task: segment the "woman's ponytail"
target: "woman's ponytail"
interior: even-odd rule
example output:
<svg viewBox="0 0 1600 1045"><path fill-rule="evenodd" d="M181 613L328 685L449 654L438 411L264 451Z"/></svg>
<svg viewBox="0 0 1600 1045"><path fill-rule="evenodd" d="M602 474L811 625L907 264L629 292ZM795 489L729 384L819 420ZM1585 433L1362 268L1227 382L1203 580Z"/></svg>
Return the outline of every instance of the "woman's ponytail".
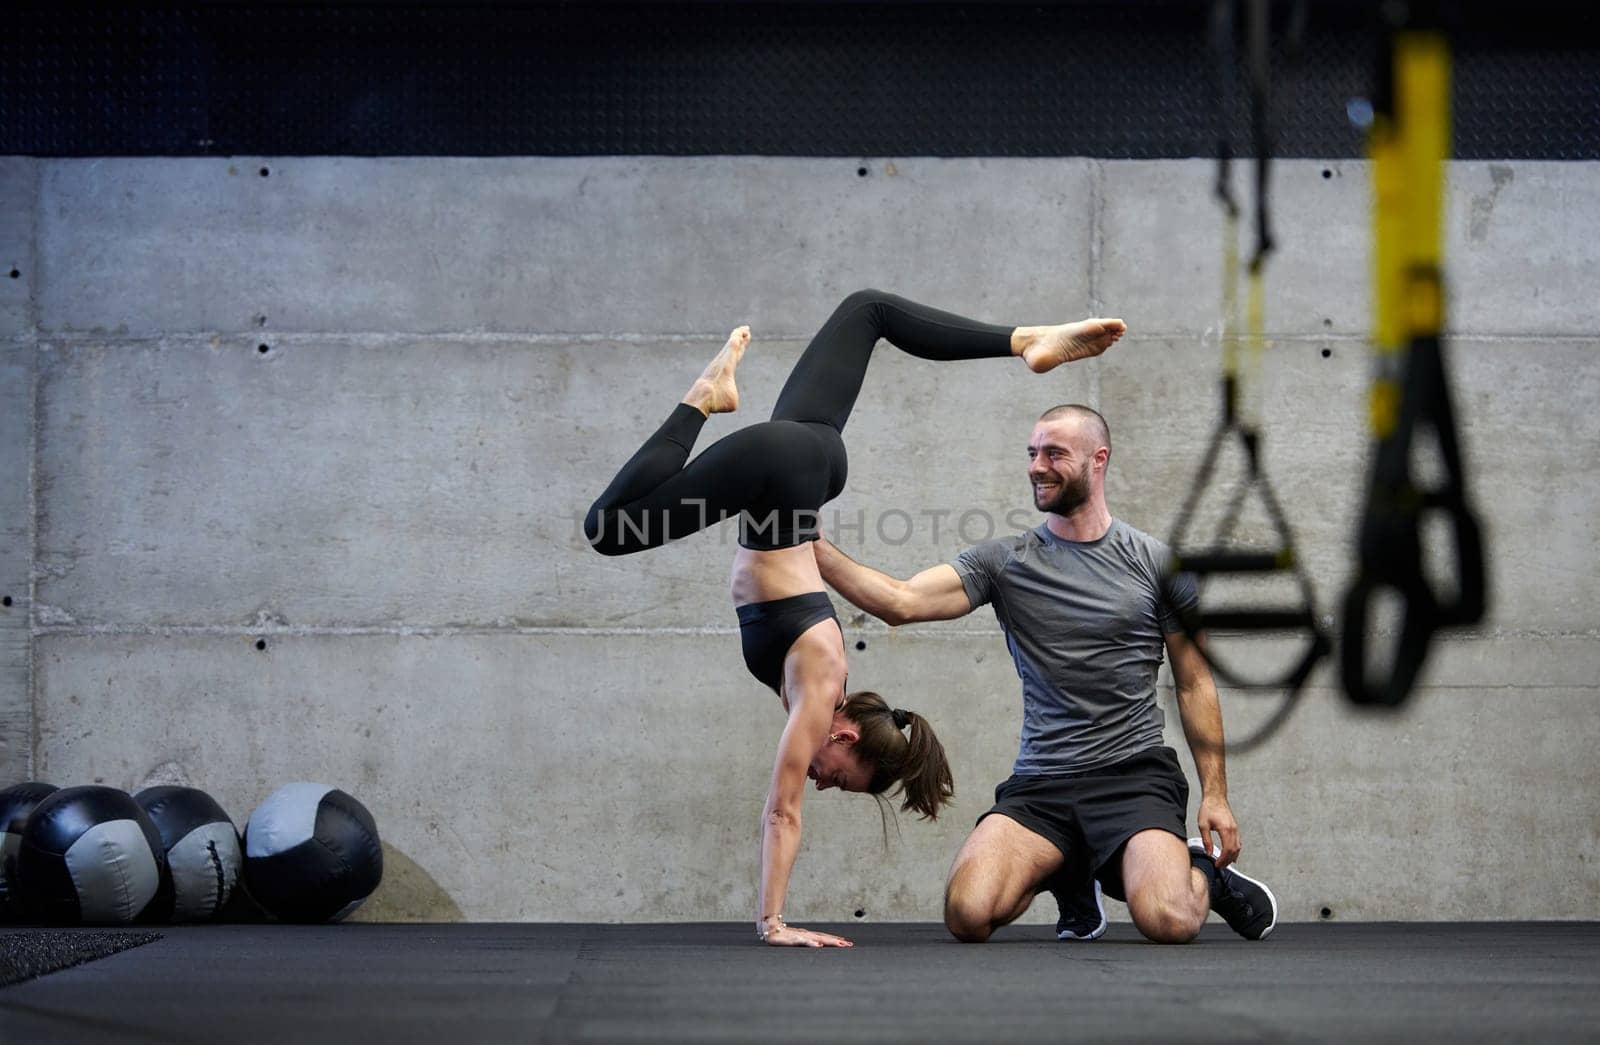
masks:
<svg viewBox="0 0 1600 1045"><path fill-rule="evenodd" d="M953 781L945 751L927 720L916 713L892 707L878 694L866 691L848 695L842 713L856 724L860 738L855 747L857 758L874 769L867 791L877 796L898 785L902 811L916 811L923 819L936 820L941 807L953 800Z"/></svg>

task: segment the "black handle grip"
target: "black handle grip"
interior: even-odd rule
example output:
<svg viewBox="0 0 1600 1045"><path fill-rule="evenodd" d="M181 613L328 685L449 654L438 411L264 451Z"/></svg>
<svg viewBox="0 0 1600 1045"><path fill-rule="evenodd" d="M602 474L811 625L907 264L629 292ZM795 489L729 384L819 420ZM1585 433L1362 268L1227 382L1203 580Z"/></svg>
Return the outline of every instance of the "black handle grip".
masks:
<svg viewBox="0 0 1600 1045"><path fill-rule="evenodd" d="M1260 609L1225 610L1206 612L1200 616L1198 623L1201 628L1207 630L1230 631L1316 630L1314 617L1308 608L1284 610Z"/></svg>
<svg viewBox="0 0 1600 1045"><path fill-rule="evenodd" d="M1295 563L1293 553L1286 548L1278 552L1234 552L1208 549L1194 552L1186 552L1177 557L1177 570L1198 575L1207 575L1221 573L1268 573L1293 570Z"/></svg>

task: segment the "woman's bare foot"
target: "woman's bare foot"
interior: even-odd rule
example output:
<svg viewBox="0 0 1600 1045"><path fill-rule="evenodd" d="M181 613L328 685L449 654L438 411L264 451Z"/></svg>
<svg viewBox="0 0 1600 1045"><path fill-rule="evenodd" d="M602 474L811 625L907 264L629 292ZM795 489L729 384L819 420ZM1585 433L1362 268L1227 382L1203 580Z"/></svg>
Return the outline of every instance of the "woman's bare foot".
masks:
<svg viewBox="0 0 1600 1045"><path fill-rule="evenodd" d="M682 402L695 407L708 416L713 413L734 412L738 405L738 394L735 382L735 370L750 340L749 326L740 326L731 333L727 342L694 383Z"/></svg>
<svg viewBox="0 0 1600 1045"><path fill-rule="evenodd" d="M1012 333L1013 351L1023 357L1029 368L1038 373L1046 372L1062 364L1100 355L1124 335L1127 325L1119 318L1089 318L1075 323L1038 327L1019 327Z"/></svg>

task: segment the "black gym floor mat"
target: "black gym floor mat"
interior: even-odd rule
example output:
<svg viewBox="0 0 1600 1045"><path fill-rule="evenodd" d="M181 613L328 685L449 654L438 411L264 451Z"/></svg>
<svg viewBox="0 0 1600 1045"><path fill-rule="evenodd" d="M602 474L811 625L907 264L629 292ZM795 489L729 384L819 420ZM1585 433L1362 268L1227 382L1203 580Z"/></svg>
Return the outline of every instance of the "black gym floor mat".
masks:
<svg viewBox="0 0 1600 1045"><path fill-rule="evenodd" d="M92 929L68 930L0 929L0 988L98 959L162 939L161 933L96 930Z"/></svg>
<svg viewBox="0 0 1600 1045"><path fill-rule="evenodd" d="M960 945L936 924L814 925L854 938L853 949L818 951L762 947L749 923L645 925L543 924L176 926L155 947L0 989L0 1042L28 1042L449 1042L868 1042L1257 1041L1597 1041L1600 1024L1600 923L1285 924L1263 943L1246 942L1214 923L1190 946L1149 945L1124 923L1094 943L1058 943L1047 926L1011 926L984 945Z"/></svg>

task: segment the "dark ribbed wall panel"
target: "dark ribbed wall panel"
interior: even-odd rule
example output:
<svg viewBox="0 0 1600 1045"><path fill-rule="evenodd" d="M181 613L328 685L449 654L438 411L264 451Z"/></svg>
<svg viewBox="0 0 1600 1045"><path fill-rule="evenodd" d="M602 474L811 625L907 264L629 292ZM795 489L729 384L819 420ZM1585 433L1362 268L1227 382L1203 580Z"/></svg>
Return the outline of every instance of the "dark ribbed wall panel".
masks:
<svg viewBox="0 0 1600 1045"><path fill-rule="evenodd" d="M427 5L28 6L8 12L0 42L0 153L54 156L256 154L453 155L707 154L1178 157L1210 154L1212 133L1204 2L1176 4L942 5L904 3ZM1457 35L1456 154L1459 158L1586 159L1600 157L1600 50L1588 14L1542 15L1524 5L1485 5L1460 16ZM1281 41L1288 5L1278 5L1276 152L1297 157L1355 157L1362 140L1345 115L1349 99L1367 93L1374 55L1373 19L1364 4L1312 4L1303 45L1292 59ZM1233 120L1243 153L1246 125L1241 108Z"/></svg>

